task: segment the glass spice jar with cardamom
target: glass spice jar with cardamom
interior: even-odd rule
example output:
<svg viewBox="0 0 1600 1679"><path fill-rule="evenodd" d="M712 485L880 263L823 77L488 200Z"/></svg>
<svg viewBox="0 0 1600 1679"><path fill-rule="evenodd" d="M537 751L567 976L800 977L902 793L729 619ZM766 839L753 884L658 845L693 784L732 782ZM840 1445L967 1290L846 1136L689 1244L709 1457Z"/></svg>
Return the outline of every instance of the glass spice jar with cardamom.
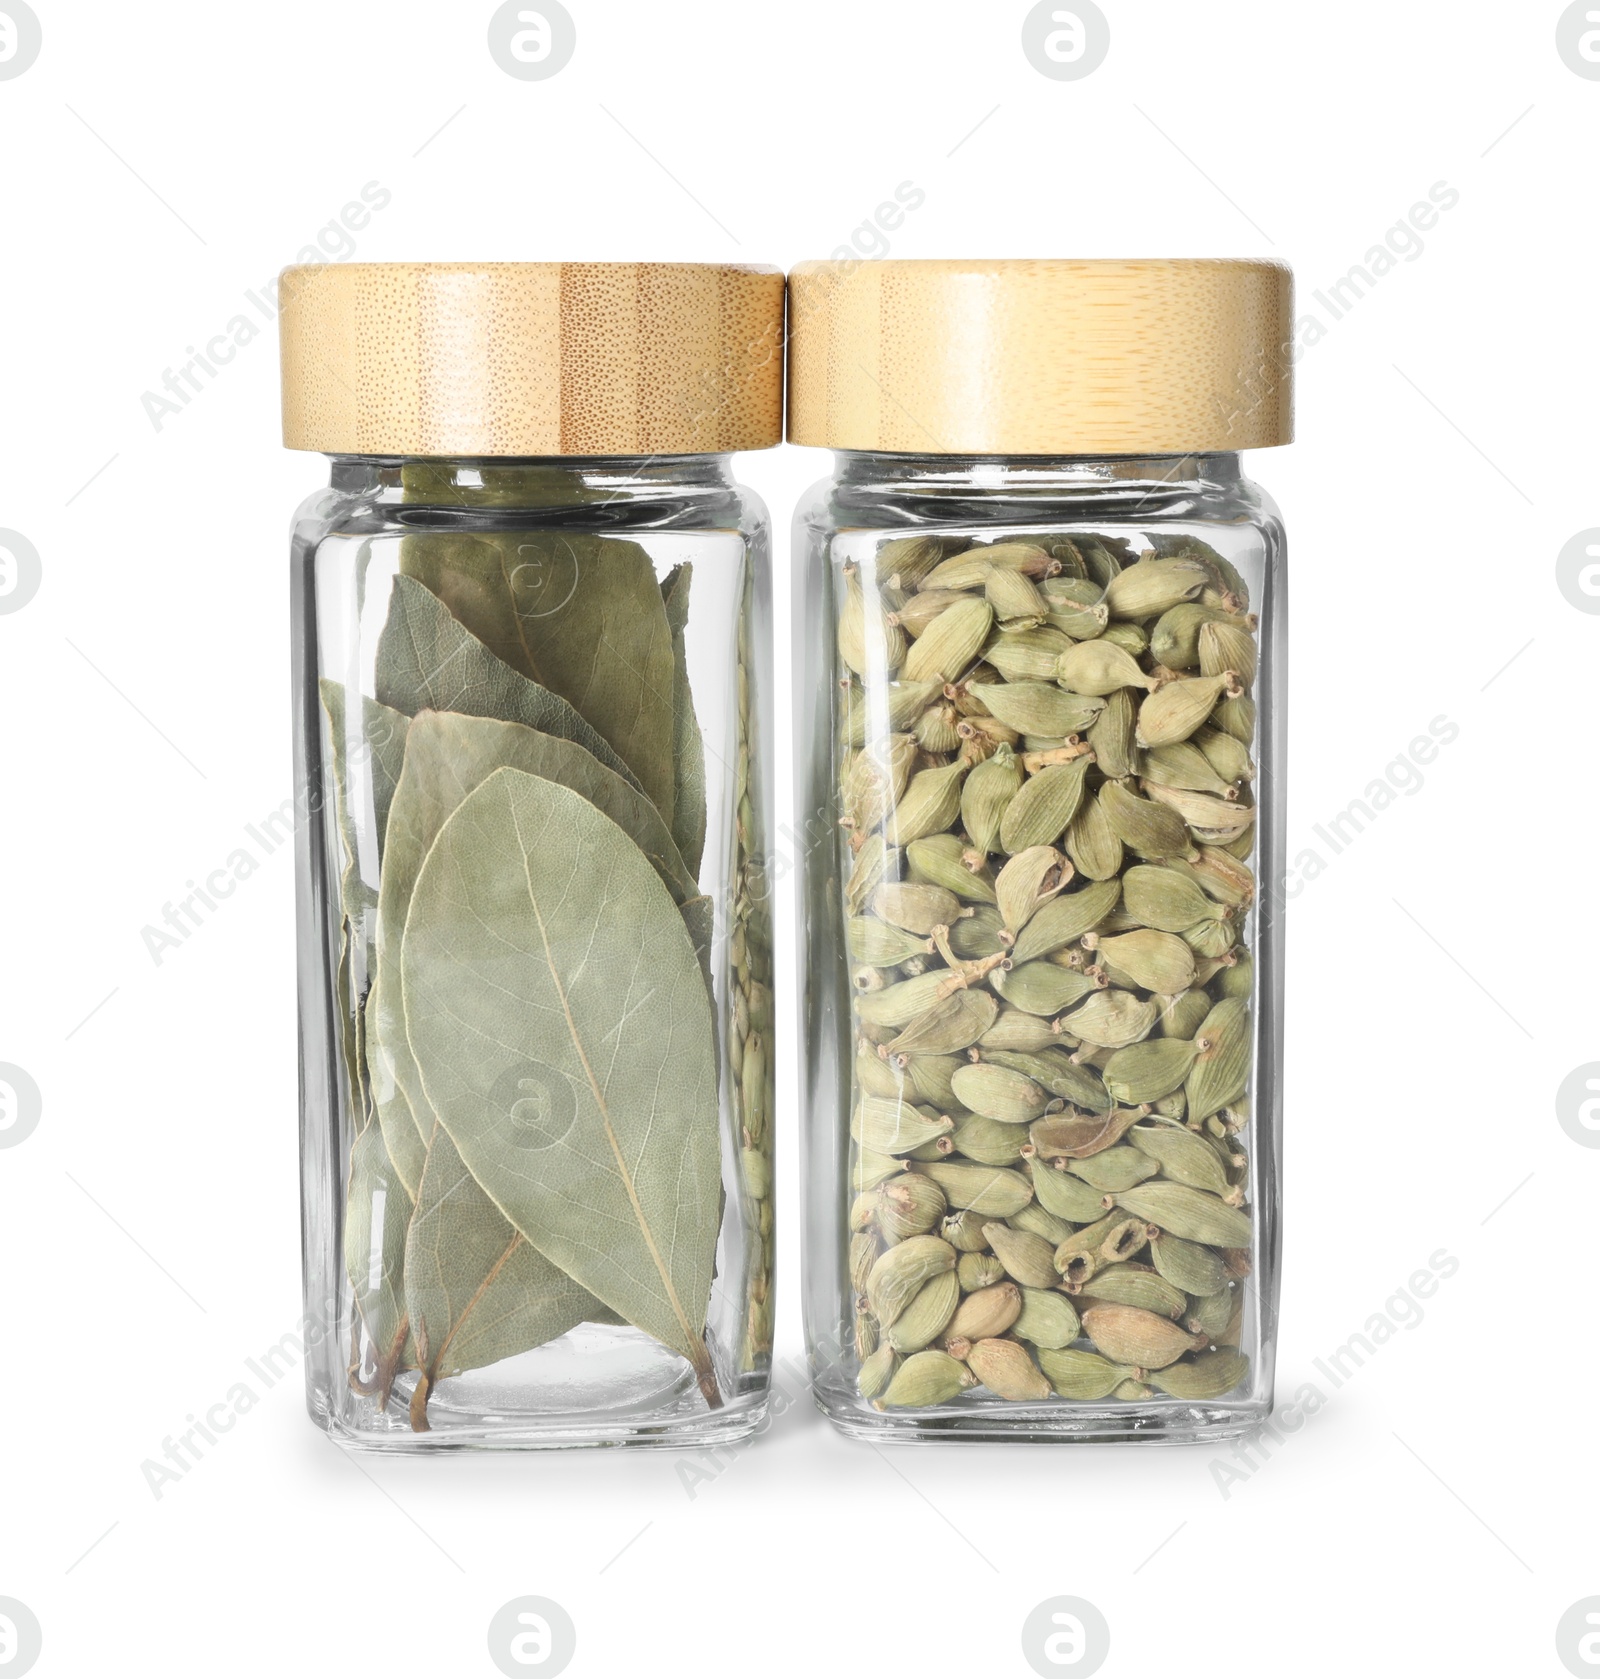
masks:
<svg viewBox="0 0 1600 1679"><path fill-rule="evenodd" d="M1284 536L1273 503L1241 472L1240 451L1290 441L1291 276L1277 263L1213 261L887 261L805 264L791 275L790 439L836 450L836 472L801 506L795 530L797 665L803 669L798 808L809 852L801 910L807 1336L817 1403L845 1433L876 1439L1201 1440L1243 1433L1270 1413L1278 1276L1282 932L1263 889L1281 870Z"/></svg>
<svg viewBox="0 0 1600 1679"><path fill-rule="evenodd" d="M331 457L331 480L296 515L292 560L299 890L303 1208L308 1394L312 1418L343 1443L394 1450L465 1446L681 1445L735 1440L757 1427L767 1403L773 1319L772 932L764 863L770 819L770 580L766 510L732 479L730 454L781 438L783 277L773 269L689 264L351 264L287 270L281 295L285 443Z"/></svg>

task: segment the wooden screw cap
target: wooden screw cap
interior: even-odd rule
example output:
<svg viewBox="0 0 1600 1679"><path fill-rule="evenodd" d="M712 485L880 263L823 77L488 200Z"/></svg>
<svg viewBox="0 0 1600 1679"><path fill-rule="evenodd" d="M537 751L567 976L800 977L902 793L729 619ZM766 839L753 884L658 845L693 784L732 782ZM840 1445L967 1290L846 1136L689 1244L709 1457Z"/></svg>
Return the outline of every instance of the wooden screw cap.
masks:
<svg viewBox="0 0 1600 1679"><path fill-rule="evenodd" d="M339 454L422 456L560 456L697 454L771 447L782 439L783 276L774 268L722 264L541 262L537 263L356 263L288 268L282 273L281 346L284 444L291 448Z"/></svg>
<svg viewBox="0 0 1600 1679"><path fill-rule="evenodd" d="M1287 443L1292 438L1292 280L1288 266L1272 261L1147 259L1141 260L901 260L803 263L790 274L790 440L832 448L925 454L1094 455L1229 451Z"/></svg>

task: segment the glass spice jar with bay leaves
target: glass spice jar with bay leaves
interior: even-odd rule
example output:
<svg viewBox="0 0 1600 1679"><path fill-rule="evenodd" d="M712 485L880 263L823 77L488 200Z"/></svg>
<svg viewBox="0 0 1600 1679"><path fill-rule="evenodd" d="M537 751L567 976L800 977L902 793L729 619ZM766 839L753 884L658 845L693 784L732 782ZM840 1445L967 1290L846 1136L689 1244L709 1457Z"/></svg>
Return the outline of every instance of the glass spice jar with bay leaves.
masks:
<svg viewBox="0 0 1600 1679"><path fill-rule="evenodd" d="M388 1449L716 1443L749 1434L767 1406L773 1307L771 914L767 898L770 592L766 511L731 479L729 453L779 441L783 280L774 270L673 264L361 264L286 272L283 289L285 443L332 456L331 484L302 507L294 531L294 621L300 828L300 990L309 1410L342 1442Z"/></svg>
<svg viewBox="0 0 1600 1679"><path fill-rule="evenodd" d="M1277 1272L1281 934L1259 885L1278 877L1282 804L1283 533L1273 505L1240 473L1239 450L1289 441L1290 276L1272 262L892 262L804 265L791 276L790 439L837 450L837 472L801 507L796 526L797 653L810 697L798 747L799 805L811 843L803 906L806 1319L816 1401L845 1433L881 1439L1196 1440L1242 1434L1271 1412Z"/></svg>

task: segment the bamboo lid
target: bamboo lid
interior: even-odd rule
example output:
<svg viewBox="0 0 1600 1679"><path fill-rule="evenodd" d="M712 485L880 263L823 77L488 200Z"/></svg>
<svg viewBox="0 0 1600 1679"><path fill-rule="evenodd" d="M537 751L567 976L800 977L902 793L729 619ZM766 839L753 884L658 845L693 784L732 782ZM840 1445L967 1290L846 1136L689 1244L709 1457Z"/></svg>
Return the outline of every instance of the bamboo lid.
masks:
<svg viewBox="0 0 1600 1679"><path fill-rule="evenodd" d="M1148 260L899 260L803 263L790 275L790 440L833 448L933 454L1157 454L1236 450L1287 443L1292 438L1292 279L1288 266L1272 261Z"/></svg>
<svg viewBox="0 0 1600 1679"><path fill-rule="evenodd" d="M281 348L284 443L287 447L331 453L425 456L556 456L693 454L768 448L782 439L783 276L774 268L721 264L540 262L536 263L357 263L286 268L281 278Z"/></svg>

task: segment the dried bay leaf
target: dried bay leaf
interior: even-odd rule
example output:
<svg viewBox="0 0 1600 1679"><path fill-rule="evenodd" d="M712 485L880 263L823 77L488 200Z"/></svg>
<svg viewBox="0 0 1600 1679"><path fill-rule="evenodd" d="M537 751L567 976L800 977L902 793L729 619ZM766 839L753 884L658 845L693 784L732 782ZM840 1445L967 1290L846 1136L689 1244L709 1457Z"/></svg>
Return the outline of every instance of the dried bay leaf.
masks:
<svg viewBox="0 0 1600 1679"><path fill-rule="evenodd" d="M335 789L336 818L344 849L347 868L359 869L358 810L351 808L359 792L363 808L370 802L378 848L377 857L381 858L389 811L402 768L409 715L363 696L361 733L351 736L345 685L324 677L319 683L321 699L329 721ZM361 769L352 776L352 767L359 764Z"/></svg>
<svg viewBox="0 0 1600 1679"><path fill-rule="evenodd" d="M440 712L423 712L411 724L403 772L390 817L390 837L379 896L376 940L378 976L368 1007L368 1032L374 1098L381 1120L398 1134L408 1120L418 1141L394 1143L397 1163L415 1194L433 1120L409 1042L397 975L402 932L415 883L428 850L453 811L493 773L505 766L567 786L625 830L683 910L697 949L710 949L710 904L685 869L666 825L649 799L575 743L515 724Z"/></svg>
<svg viewBox="0 0 1600 1679"><path fill-rule="evenodd" d="M405 576L396 576L388 617L377 648L375 690L379 702L412 717L425 708L514 722L580 744L606 766L643 789L641 782L593 727L567 701L511 669L454 618L444 604L423 585Z"/></svg>
<svg viewBox="0 0 1600 1679"><path fill-rule="evenodd" d="M415 886L401 947L405 1011L425 1093L473 1176L532 1245L626 1319L689 1359L708 1404L722 1403L704 1332L722 1199L715 1032L698 959L676 904L627 834L568 787L502 768L462 801L433 843Z"/></svg>
<svg viewBox="0 0 1600 1679"><path fill-rule="evenodd" d="M427 1429L426 1406L433 1385L442 1378L492 1364L555 1339L582 1321L619 1322L618 1317L536 1249L510 1224L468 1170L443 1127L435 1122L419 1196L404 1242L404 1298L420 1370L410 1409L414 1428Z"/></svg>
<svg viewBox="0 0 1600 1679"><path fill-rule="evenodd" d="M363 696L362 733L350 740L346 689L340 683L323 678L318 687L329 724L335 798L335 817L343 858L340 886L342 921L335 984L342 1052L352 1112L358 1125L364 1126L370 1118L371 1093L365 1038L367 955L371 933L368 918L377 898L362 874L356 804L370 804L378 844L374 863L381 855L389 810L402 766L409 718Z"/></svg>
<svg viewBox="0 0 1600 1679"><path fill-rule="evenodd" d="M352 1147L344 1235L344 1257L357 1309L375 1350L377 1376L373 1389L385 1403L389 1387L406 1356L409 1341L403 1276L408 1228L413 1216L413 1200L391 1165L379 1128L369 1126L357 1136Z"/></svg>
<svg viewBox="0 0 1600 1679"><path fill-rule="evenodd" d="M647 552L636 542L592 534L532 529L523 531L408 535L401 544L400 575L424 584L468 631L510 668L569 702L624 760L670 824L673 816L673 645L658 580Z"/></svg>
<svg viewBox="0 0 1600 1679"><path fill-rule="evenodd" d="M706 777L704 747L694 706L687 664L686 632L693 565L686 562L674 568L660 584L670 632L673 663L672 683L674 794L672 830L688 871L698 875L706 834Z"/></svg>

